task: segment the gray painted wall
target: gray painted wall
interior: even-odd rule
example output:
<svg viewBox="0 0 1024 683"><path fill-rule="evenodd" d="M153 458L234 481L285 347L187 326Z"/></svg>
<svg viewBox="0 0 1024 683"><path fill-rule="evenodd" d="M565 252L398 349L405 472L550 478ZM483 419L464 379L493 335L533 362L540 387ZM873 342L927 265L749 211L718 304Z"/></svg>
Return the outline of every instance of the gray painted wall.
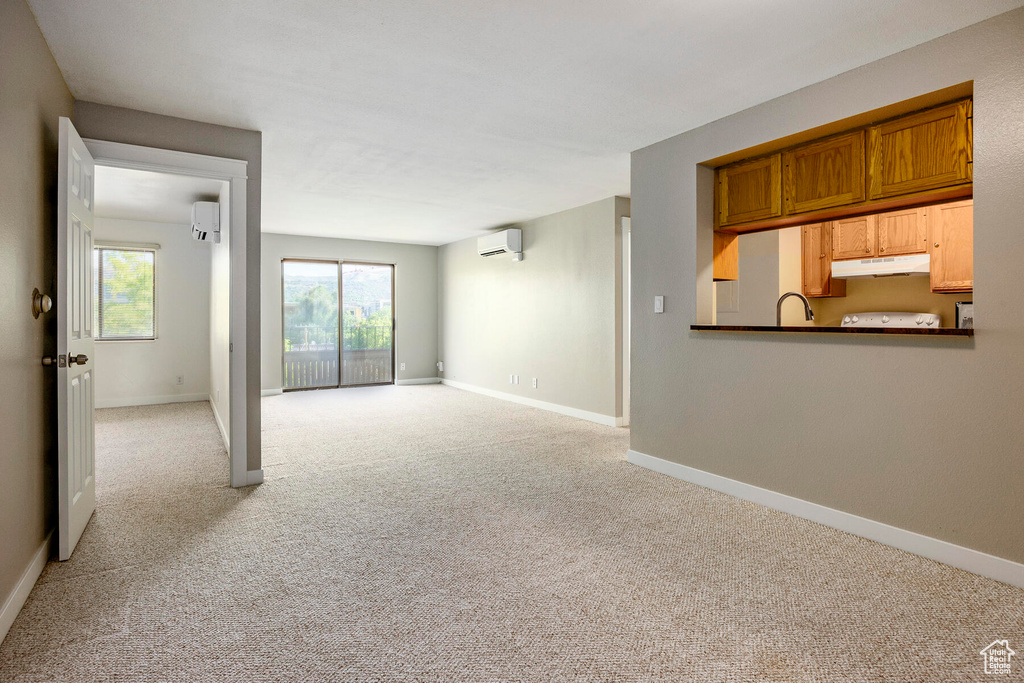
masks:
<svg viewBox="0 0 1024 683"><path fill-rule="evenodd" d="M264 234L262 253L262 318L263 322L262 387L273 391L282 387L282 334L281 259L286 258L338 259L395 264L395 279L394 308L396 319L395 349L396 353L396 380L437 378L438 303L437 299L438 247L429 246L272 234ZM406 363L406 371L399 370L402 362Z"/></svg>
<svg viewBox="0 0 1024 683"><path fill-rule="evenodd" d="M21 0L0 0L0 62L3 72L0 78L0 293L0 370L4 378L4 390L0 392L0 605L4 604L55 523L56 501L54 419L56 415L54 371L41 367L40 357L55 352L56 319L53 312L36 320L31 313L32 290L37 287L44 293L54 294L56 261L55 240L58 127L59 116L71 116L73 100L27 5Z"/></svg>
<svg viewBox="0 0 1024 683"><path fill-rule="evenodd" d="M259 292L260 282L261 176L262 136L260 132L227 127L76 100L74 107L74 124L82 137L247 161L246 244L247 265L246 286L247 292ZM250 471L261 469L260 395L260 298L252 294L246 298L246 336L247 466Z"/></svg>
<svg viewBox="0 0 1024 683"><path fill-rule="evenodd" d="M640 150L632 154L633 303L632 449L1019 562L1024 560L1024 465L1024 297L1021 290L1024 142L1024 10L1016 10ZM974 80L975 303L980 327L974 341L886 337L790 336L690 332L690 323L711 318L710 173L697 167L702 161L969 80ZM646 304L654 294L666 294L666 315L653 315ZM866 443L852 437L868 433L876 437Z"/></svg>
<svg viewBox="0 0 1024 683"><path fill-rule="evenodd" d="M628 199L614 197L521 224L525 259L517 264L508 256L482 258L477 252L477 237L441 246L439 255L442 358L446 364L443 378L616 418L621 408L621 390L617 381L621 372L621 328L616 305L620 284L621 235L618 218L628 214ZM509 384L510 374L520 375L520 385ZM531 379L538 378L538 388L533 389Z"/></svg>

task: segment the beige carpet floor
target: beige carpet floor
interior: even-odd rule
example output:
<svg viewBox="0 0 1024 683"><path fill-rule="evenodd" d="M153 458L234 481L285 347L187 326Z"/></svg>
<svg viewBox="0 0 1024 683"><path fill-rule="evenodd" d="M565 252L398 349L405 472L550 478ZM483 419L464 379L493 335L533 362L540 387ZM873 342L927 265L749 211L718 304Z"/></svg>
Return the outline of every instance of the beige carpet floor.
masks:
<svg viewBox="0 0 1024 683"><path fill-rule="evenodd" d="M263 399L265 484L237 491L226 487L226 459L208 406L200 403L98 411L98 509L71 562L50 562L0 650L1 681L984 681L980 650L998 636L1024 654L1024 591L627 464L628 433L440 386L421 386L307 392ZM1024 679L1024 664L1015 660L1012 678Z"/></svg>

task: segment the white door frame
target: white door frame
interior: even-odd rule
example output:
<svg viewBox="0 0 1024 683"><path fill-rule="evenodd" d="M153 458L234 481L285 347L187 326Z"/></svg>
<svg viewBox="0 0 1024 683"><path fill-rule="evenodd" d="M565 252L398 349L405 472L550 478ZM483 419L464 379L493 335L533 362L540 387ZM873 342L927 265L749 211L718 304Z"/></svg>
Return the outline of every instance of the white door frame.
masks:
<svg viewBox="0 0 1024 683"><path fill-rule="evenodd" d="M622 352L621 371L622 381L622 409L621 426L630 426L630 382L631 306L631 217L621 217L622 246L622 291L621 296Z"/></svg>
<svg viewBox="0 0 1024 683"><path fill-rule="evenodd" d="M229 183L229 235L230 287L229 342L231 346L229 368L229 479L231 487L240 487L262 481L262 470L249 474L247 463L246 357L246 235L247 165L245 161L85 138L85 143L98 166L159 172L224 180Z"/></svg>

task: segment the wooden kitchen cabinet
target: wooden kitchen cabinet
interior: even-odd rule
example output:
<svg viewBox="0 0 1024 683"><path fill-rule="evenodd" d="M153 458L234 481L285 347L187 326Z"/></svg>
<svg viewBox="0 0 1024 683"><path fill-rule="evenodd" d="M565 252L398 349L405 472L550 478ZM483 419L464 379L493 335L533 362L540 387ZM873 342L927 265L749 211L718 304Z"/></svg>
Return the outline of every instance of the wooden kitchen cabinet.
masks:
<svg viewBox="0 0 1024 683"><path fill-rule="evenodd" d="M965 100L916 113L869 128L869 195L872 200L933 190L972 182L972 100Z"/></svg>
<svg viewBox="0 0 1024 683"><path fill-rule="evenodd" d="M876 240L877 234L876 215L839 219L831 222L831 259L836 260L872 258L877 255L877 245Z"/></svg>
<svg viewBox="0 0 1024 683"><path fill-rule="evenodd" d="M924 253L928 252L928 241L925 209L919 208L880 213L876 216L878 256L892 256Z"/></svg>
<svg viewBox="0 0 1024 683"><path fill-rule="evenodd" d="M934 206L924 208L929 239L928 248L931 260L930 265L931 291L936 292L968 292L973 290L973 199Z"/></svg>
<svg viewBox="0 0 1024 683"><path fill-rule="evenodd" d="M775 154L771 156L722 167L716 170L718 214L718 226L724 226L781 216L781 154Z"/></svg>
<svg viewBox="0 0 1024 683"><path fill-rule="evenodd" d="M715 231L713 235L713 281L733 281L738 280L739 260L739 253L738 234L724 233Z"/></svg>
<svg viewBox="0 0 1024 683"><path fill-rule="evenodd" d="M832 226L830 222L805 225L801 227L802 246L801 251L801 270L802 292L807 298L840 296L846 296L846 280L831 278Z"/></svg>
<svg viewBox="0 0 1024 683"><path fill-rule="evenodd" d="M858 130L790 149L783 154L783 189L785 214L798 214L861 202L865 199L865 130Z"/></svg>

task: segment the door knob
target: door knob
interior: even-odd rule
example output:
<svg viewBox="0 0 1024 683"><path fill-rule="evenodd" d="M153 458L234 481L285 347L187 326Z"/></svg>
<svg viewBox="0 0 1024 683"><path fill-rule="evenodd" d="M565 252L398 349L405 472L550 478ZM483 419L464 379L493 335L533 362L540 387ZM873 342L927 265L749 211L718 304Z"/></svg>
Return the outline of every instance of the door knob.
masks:
<svg viewBox="0 0 1024 683"><path fill-rule="evenodd" d="M50 296L42 294L39 291L36 287L33 292L33 301L32 308L34 318L38 319L41 313L45 313L50 311L52 307L52 300Z"/></svg>
<svg viewBox="0 0 1024 683"><path fill-rule="evenodd" d="M52 356L44 356L41 360L42 365L49 367L57 365L57 358Z"/></svg>
<svg viewBox="0 0 1024 683"><path fill-rule="evenodd" d="M68 355L68 362L69 366L73 364L82 365L87 364L89 360L86 354L79 354L77 355Z"/></svg>

